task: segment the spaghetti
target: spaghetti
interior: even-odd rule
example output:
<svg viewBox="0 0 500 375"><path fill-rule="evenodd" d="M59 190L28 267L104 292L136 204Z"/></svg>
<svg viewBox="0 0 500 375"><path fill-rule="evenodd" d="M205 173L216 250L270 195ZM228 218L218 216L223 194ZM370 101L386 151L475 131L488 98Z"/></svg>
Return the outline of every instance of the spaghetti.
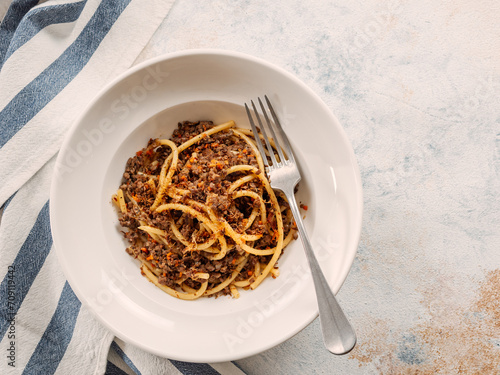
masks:
<svg viewBox="0 0 500 375"><path fill-rule="evenodd" d="M123 234L130 244L126 252L140 260L142 274L168 294L181 299L192 300L204 296L232 295L236 299L239 295L238 288L255 289L267 276L278 277L277 262L285 247L297 236L291 211L283 194L273 191L264 172L264 163L256 147L251 131L237 128L233 121L216 126L211 122L202 121L194 123L188 121L179 124L170 139L150 139L146 147L128 160L121 185L113 199L120 211L119 218L120 224L129 230Z"/></svg>

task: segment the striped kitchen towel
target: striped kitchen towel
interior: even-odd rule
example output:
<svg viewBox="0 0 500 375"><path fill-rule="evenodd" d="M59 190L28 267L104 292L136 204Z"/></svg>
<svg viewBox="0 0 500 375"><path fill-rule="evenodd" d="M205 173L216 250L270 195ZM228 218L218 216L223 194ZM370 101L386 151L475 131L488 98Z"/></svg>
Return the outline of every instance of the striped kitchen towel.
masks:
<svg viewBox="0 0 500 375"><path fill-rule="evenodd" d="M95 0L67 1L12 0L0 25L0 204L3 208L0 227L0 374L134 374L195 374L242 373L232 363L212 365L177 362L153 356L119 340L99 324L77 298L60 270L53 248L49 218L49 189L56 156L66 132L79 113L104 85L131 66L171 8L173 0Z"/></svg>

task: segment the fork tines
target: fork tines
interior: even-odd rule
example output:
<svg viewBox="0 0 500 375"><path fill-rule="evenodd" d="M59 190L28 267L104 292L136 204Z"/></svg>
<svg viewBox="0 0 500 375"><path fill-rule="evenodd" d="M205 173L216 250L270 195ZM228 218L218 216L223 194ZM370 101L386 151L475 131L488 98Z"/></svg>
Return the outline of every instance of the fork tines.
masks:
<svg viewBox="0 0 500 375"><path fill-rule="evenodd" d="M245 106L252 130L254 134L256 143L264 163L267 168L273 169L287 164L289 161L293 163L295 162L289 142L285 134L273 108L266 94L264 97L272 117L273 121L272 122L260 98L257 98L263 115L265 119L265 125L263 122L255 104L252 99L251 103L254 115L257 120L265 145L264 146L259 136L259 132L249 108L245 102ZM270 131L271 137L275 144L275 148L279 156L279 161L276 159L274 150L268 137L266 127ZM268 163L264 147L268 150L267 154L270 156L271 164Z"/></svg>

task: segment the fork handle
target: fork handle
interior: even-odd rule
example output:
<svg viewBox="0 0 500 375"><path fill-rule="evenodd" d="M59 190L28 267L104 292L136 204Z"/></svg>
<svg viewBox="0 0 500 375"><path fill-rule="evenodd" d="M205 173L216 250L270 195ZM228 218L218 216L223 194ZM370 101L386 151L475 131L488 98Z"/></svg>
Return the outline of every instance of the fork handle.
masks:
<svg viewBox="0 0 500 375"><path fill-rule="evenodd" d="M328 350L334 354L344 354L349 352L356 344L356 336L355 332L337 301L335 296L328 283L321 269L317 259L314 253L303 223L299 209L292 189L291 191L284 191L290 205L309 264L316 292L319 311L320 323L325 344Z"/></svg>

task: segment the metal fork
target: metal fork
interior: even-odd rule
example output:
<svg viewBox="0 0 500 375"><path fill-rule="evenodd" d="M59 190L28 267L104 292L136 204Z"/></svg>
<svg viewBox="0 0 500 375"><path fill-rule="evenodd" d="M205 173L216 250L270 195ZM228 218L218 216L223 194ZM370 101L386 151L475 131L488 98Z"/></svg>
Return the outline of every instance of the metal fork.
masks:
<svg viewBox="0 0 500 375"><path fill-rule="evenodd" d="M264 125L253 101L251 101L254 113L265 142L265 146L261 142L259 135L248 105L244 104L258 148L266 168L266 172L269 178L271 187L282 191L286 196L295 220L309 264L315 287L319 309L320 323L325 344L328 350L335 354L346 354L356 345L356 335L329 286L316 258L306 232L294 195L294 189L301 178L291 147L272 106L267 96L264 97L274 121L274 127L260 98L258 100L268 128L274 141L279 157L279 162L276 158ZM267 148L271 162L270 164L267 159L264 147ZM276 132L280 135L284 145L280 145Z"/></svg>

